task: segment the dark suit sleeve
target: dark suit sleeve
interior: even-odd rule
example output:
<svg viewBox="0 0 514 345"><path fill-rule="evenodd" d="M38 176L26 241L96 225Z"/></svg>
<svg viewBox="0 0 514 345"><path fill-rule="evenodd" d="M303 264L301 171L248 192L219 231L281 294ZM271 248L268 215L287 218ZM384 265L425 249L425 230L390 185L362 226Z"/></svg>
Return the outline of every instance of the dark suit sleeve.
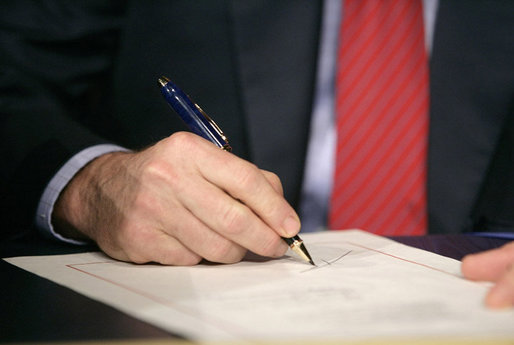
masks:
<svg viewBox="0 0 514 345"><path fill-rule="evenodd" d="M123 17L124 3L117 1L6 1L0 4L0 151L1 172L0 185L2 230L0 237L7 237L9 232L30 228L41 193L50 179L64 162L83 148L105 142L101 137L101 132L94 129L101 124L91 124L88 115L95 104L103 101L104 93L112 66Z"/></svg>

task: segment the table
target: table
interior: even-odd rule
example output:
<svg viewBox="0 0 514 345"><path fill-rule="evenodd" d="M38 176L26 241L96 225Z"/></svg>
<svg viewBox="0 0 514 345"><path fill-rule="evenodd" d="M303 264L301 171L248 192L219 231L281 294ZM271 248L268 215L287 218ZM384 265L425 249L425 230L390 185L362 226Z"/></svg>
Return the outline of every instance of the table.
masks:
<svg viewBox="0 0 514 345"><path fill-rule="evenodd" d="M181 339L180 335L170 333L126 315L108 306L13 266L1 260L0 265L0 275L2 282L2 294L0 294L0 342L41 342L102 340L139 339ZM460 260L464 255L500 246L509 241L502 239L468 235L429 235L413 237L393 237L399 242ZM30 234L0 242L0 257L31 255L65 254L96 250L95 246L75 247L56 242L45 240Z"/></svg>

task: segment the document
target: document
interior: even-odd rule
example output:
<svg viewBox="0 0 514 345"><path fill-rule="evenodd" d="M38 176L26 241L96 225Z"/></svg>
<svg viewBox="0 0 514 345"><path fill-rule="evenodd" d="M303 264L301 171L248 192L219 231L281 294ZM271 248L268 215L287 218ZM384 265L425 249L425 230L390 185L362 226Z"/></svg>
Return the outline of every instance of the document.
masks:
<svg viewBox="0 0 514 345"><path fill-rule="evenodd" d="M199 342L214 341L256 342L261 341L348 341L382 339L502 339L514 339L514 310L493 311L486 308L483 303L484 297L491 285L487 283L467 281L461 277L459 261L407 246L385 238L357 230L345 231L330 231L301 235L317 266L308 265L292 252L280 259L269 259L250 254L243 262L229 265L206 263L191 267L170 267L153 264L139 265L116 261L98 252L68 255L6 258L8 262L116 308L139 319Z"/></svg>

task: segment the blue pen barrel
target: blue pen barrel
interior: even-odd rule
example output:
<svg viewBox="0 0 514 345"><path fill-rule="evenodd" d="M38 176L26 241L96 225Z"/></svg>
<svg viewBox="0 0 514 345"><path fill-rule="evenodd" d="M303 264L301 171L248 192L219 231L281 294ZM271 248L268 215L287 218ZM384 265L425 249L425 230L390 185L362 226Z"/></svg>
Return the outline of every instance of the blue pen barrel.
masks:
<svg viewBox="0 0 514 345"><path fill-rule="evenodd" d="M213 124L210 123L207 115L203 112L199 106L192 102L190 98L179 88L175 84L168 80L166 80L166 84L162 86L161 91L168 103L182 119L192 132L212 142L222 149L226 149L228 144L225 138L219 133L217 128L213 128Z"/></svg>

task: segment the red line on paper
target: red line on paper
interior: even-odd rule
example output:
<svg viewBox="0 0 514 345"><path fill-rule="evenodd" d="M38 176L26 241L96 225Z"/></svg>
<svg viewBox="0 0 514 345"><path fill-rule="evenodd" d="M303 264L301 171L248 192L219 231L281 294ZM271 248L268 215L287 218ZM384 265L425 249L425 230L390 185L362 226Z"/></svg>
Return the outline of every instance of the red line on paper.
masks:
<svg viewBox="0 0 514 345"><path fill-rule="evenodd" d="M355 243L347 241L344 241L347 243L351 245L365 249L371 251L391 257L402 261L410 263L427 268L433 270L462 279L462 277L460 276L432 266L415 261L403 258L377 249L371 248Z"/></svg>
<svg viewBox="0 0 514 345"><path fill-rule="evenodd" d="M76 266L82 266L104 264L110 264L113 262L107 261L103 262L95 262L75 264L66 264L65 266L69 268L92 277L103 281L113 285L149 299L156 303L176 310L195 318L201 318L201 321L207 323L208 321L203 317L206 315L199 315L188 308L174 303L170 301L145 292L145 291L138 289L132 287L104 277L79 268ZM223 330L229 333L234 333L235 329L239 330L241 333L241 326L235 325L229 321L223 320L218 320L215 315L211 315L211 320L208 322L213 326ZM228 330L226 325L230 325L233 329ZM134 318L140 318L137 316L133 315Z"/></svg>

